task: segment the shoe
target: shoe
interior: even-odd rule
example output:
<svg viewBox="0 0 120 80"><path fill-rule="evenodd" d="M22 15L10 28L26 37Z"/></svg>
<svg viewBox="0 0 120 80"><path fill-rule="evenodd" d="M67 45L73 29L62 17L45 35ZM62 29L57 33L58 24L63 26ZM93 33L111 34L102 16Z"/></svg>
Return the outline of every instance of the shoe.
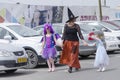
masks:
<svg viewBox="0 0 120 80"><path fill-rule="evenodd" d="M71 73L72 73L72 67L69 67L68 72Z"/></svg>
<svg viewBox="0 0 120 80"><path fill-rule="evenodd" d="M51 71L54 72L55 70L55 68L52 68Z"/></svg>
<svg viewBox="0 0 120 80"><path fill-rule="evenodd" d="M101 71L104 72L105 71L105 67L103 67Z"/></svg>
<svg viewBox="0 0 120 80"><path fill-rule="evenodd" d="M75 71L79 71L79 68L75 68Z"/></svg>
<svg viewBox="0 0 120 80"><path fill-rule="evenodd" d="M48 72L51 72L52 70L53 69L49 68Z"/></svg>
<svg viewBox="0 0 120 80"><path fill-rule="evenodd" d="M70 69L67 71L70 73L72 73L72 70Z"/></svg>
<svg viewBox="0 0 120 80"><path fill-rule="evenodd" d="M98 68L100 69L96 70L100 72L101 70L101 68Z"/></svg>

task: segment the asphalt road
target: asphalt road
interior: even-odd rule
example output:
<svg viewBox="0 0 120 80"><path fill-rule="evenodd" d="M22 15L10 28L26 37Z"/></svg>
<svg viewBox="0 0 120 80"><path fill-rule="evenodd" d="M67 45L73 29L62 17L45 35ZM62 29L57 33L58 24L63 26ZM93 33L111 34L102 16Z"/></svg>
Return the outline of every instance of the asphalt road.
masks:
<svg viewBox="0 0 120 80"><path fill-rule="evenodd" d="M86 59L82 59L80 58L81 67L82 67L80 71L76 72L75 71L72 73L68 73L67 71L68 67L64 65L57 64L56 67L56 71L54 72L49 72L47 71L48 69L46 65L39 65L37 68L33 69L20 69L14 73L12 74L6 74L2 72L0 72L0 80L119 80L120 78L120 52L116 52L118 53L110 54L109 55L110 59L110 63L105 72L98 72L96 71L97 69L93 67L94 57L95 56L90 56L90 57Z"/></svg>

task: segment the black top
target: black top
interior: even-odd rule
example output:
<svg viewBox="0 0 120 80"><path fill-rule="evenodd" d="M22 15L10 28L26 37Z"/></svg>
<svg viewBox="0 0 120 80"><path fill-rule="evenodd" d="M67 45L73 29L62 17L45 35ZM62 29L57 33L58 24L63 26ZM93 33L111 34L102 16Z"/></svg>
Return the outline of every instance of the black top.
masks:
<svg viewBox="0 0 120 80"><path fill-rule="evenodd" d="M66 24L64 27L64 30L62 38L64 40L77 41L79 41L79 39L77 35L78 32L79 37L83 40L84 39L82 34L81 31L80 26L77 24L73 25L75 26L70 27Z"/></svg>

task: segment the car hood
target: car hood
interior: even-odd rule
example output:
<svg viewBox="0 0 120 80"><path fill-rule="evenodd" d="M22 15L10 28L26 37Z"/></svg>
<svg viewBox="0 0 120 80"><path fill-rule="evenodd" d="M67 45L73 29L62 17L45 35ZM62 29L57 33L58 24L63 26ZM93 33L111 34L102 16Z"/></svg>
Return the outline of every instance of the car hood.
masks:
<svg viewBox="0 0 120 80"><path fill-rule="evenodd" d="M15 52L16 51L22 51L23 49L23 48L15 46L9 43L0 43L0 50L7 51Z"/></svg>
<svg viewBox="0 0 120 80"><path fill-rule="evenodd" d="M34 37L25 37L24 39L27 41L36 42L40 42L42 38L42 36L38 36Z"/></svg>
<svg viewBox="0 0 120 80"><path fill-rule="evenodd" d="M110 33L106 32L105 33L104 31L105 35L109 36L107 35L112 36L120 36L120 31L114 31Z"/></svg>

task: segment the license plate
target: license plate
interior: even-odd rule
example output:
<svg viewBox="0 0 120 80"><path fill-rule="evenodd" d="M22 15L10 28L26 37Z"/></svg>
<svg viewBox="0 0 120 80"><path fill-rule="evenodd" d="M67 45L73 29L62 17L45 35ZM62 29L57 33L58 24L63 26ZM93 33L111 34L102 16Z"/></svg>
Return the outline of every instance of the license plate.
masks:
<svg viewBox="0 0 120 80"><path fill-rule="evenodd" d="M17 61L19 63L27 62L27 58L18 58Z"/></svg>

